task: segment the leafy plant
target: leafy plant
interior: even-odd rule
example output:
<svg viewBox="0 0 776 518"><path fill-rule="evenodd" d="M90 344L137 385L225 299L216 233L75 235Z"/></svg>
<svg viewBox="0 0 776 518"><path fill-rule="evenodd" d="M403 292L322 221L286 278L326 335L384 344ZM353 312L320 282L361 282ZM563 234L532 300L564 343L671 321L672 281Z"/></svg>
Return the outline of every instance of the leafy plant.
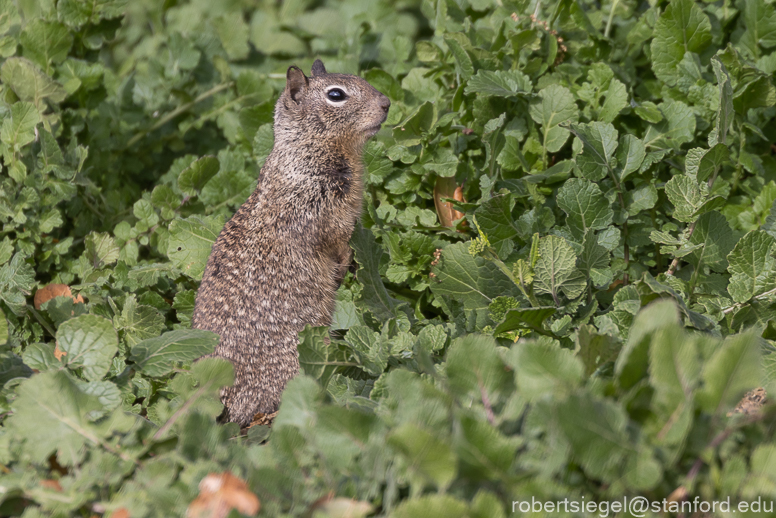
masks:
<svg viewBox="0 0 776 518"><path fill-rule="evenodd" d="M657 502L678 491L707 500L774 498L772 406L750 415L732 412L744 393L759 386L774 394L776 290L776 167L771 144L776 136L776 10L764 0L695 2L487 1L164 2L0 0L0 408L0 513L4 516L181 516L226 497L211 485L224 483L249 514L259 507L266 516L336 516L347 505L359 516L505 516L516 499L601 501L639 494ZM358 268L341 286L331 327L300 332L301 375L289 384L273 427L255 426L242 436L235 425L217 425L219 389L233 381L231 364L214 358L193 362L214 349L218 336L189 328L197 289L212 242L229 216L249 195L273 142L273 107L290 64L309 66L319 56L331 71L359 73L392 99L387 126L367 147L365 212L351 242Z"/></svg>

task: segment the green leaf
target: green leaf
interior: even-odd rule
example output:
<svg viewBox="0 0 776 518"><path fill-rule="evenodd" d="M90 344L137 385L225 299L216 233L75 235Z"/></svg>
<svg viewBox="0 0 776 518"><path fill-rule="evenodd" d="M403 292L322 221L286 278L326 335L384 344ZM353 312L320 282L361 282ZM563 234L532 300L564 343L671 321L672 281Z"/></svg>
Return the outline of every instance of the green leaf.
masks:
<svg viewBox="0 0 776 518"><path fill-rule="evenodd" d="M728 265L726 257L733 249L736 243L735 237L725 217L717 212L708 212L698 219L693 233L689 241L690 245L702 245L691 253L686 259L697 271L703 264L720 273L725 272Z"/></svg>
<svg viewBox="0 0 776 518"><path fill-rule="evenodd" d="M248 42L249 30L248 26L245 22L242 12L237 11L233 11L217 17L213 21L218 36L230 60L241 60L247 58L250 51Z"/></svg>
<svg viewBox="0 0 776 518"><path fill-rule="evenodd" d="M724 145L727 140L727 134L734 117L733 92L730 77L725 67L716 55L711 61L712 66L719 86L720 98L720 103L715 124L715 133L713 141L710 137L709 145L713 146L719 143Z"/></svg>
<svg viewBox="0 0 776 518"><path fill-rule="evenodd" d="M421 143L422 140L426 138L429 132L436 121L436 116L434 106L431 102L425 102L415 110L401 123L393 129L393 136L395 140L405 146L413 146Z"/></svg>
<svg viewBox="0 0 776 518"><path fill-rule="evenodd" d="M131 347L146 339L158 336L165 327L165 318L155 308L147 305L138 305L135 295L131 295L126 297L122 310L120 315L114 316L113 323L115 327L123 332L123 338L127 345Z"/></svg>
<svg viewBox="0 0 776 518"><path fill-rule="evenodd" d="M8 58L0 68L0 81L9 86L22 101L34 103L40 113L46 110L45 100L55 103L60 103L66 98L67 94L63 87L37 68L32 62L24 58Z"/></svg>
<svg viewBox="0 0 776 518"><path fill-rule="evenodd" d="M457 460L450 446L427 431L414 424L406 423L391 432L387 437L387 444L401 453L409 464L409 469L443 490L447 488L457 475Z"/></svg>
<svg viewBox="0 0 776 518"><path fill-rule="evenodd" d="M700 207L703 201L703 197L697 182L688 176L682 175L676 175L667 182L665 186L665 192L674 207L673 217L680 221L687 222L693 221L696 209Z"/></svg>
<svg viewBox="0 0 776 518"><path fill-rule="evenodd" d="M776 277L774 253L776 252L776 240L764 231L751 231L741 238L727 257L729 264L729 270L732 274L728 288L730 294L735 302L743 303L776 287Z"/></svg>
<svg viewBox="0 0 776 518"><path fill-rule="evenodd" d="M761 340L753 330L726 339L704 366L702 376L704 384L698 396L698 400L704 410L717 416L732 409L744 394L749 390L760 385L762 376L760 345Z"/></svg>
<svg viewBox="0 0 776 518"><path fill-rule="evenodd" d="M433 269L437 280L431 283L431 291L436 295L444 295L461 304L466 311L473 313L476 321L483 326L487 324L489 304L498 296L517 295L518 289L501 270L493 263L481 258L472 257L468 252L468 245L464 243L457 243L444 248L439 265Z"/></svg>
<svg viewBox="0 0 776 518"><path fill-rule="evenodd" d="M496 340L490 336L471 334L453 341L448 351L446 363L446 370L449 384L453 392L461 396L468 394L476 394L478 398L485 394L493 399L493 394L504 387L505 381L509 379L509 375L504 369L504 365L496 349Z"/></svg>
<svg viewBox="0 0 776 518"><path fill-rule="evenodd" d="M613 121L621 111L624 108L628 105L628 96L626 87L623 83L616 79L611 79L609 86L605 94L606 99L599 113L599 117L600 121L609 123Z"/></svg>
<svg viewBox="0 0 776 518"><path fill-rule="evenodd" d="M327 327L316 327L306 326L304 330L299 333L300 340L298 345L299 357L299 363L305 374L319 381L324 388L336 368L336 366L330 357L332 352L330 345L329 332Z"/></svg>
<svg viewBox="0 0 776 518"><path fill-rule="evenodd" d="M636 137L630 134L621 135L617 149L616 156L619 166L618 171L618 176L621 182L627 178L631 174L639 170L643 162L646 155L645 148L643 141Z"/></svg>
<svg viewBox="0 0 776 518"><path fill-rule="evenodd" d="M203 188L218 172L220 167L218 159L213 156L206 156L197 160L179 174L178 179L178 184L181 190L191 195L195 194Z"/></svg>
<svg viewBox="0 0 776 518"><path fill-rule="evenodd" d="M219 340L219 336L209 331L195 329L170 331L158 337L147 339L132 347L130 361L135 362L135 368L148 376L159 377L169 373L177 364L189 362L213 352Z"/></svg>
<svg viewBox="0 0 776 518"><path fill-rule="evenodd" d="M63 371L42 373L34 376L20 385L18 389L18 397L14 402L14 414L4 423L18 438L23 438L22 449L35 463L43 464L52 453L56 452L58 462L65 466L73 466L83 459L86 445L96 446L101 443L101 438L92 420L93 416L103 412L103 407L97 396L90 395L80 390L72 378Z"/></svg>
<svg viewBox="0 0 776 518"><path fill-rule="evenodd" d="M534 268L535 277L534 284L535 293L541 293L551 294L557 306L561 289L569 299L574 299L580 295L586 287L585 279L576 268L576 255L573 249L564 238L556 236L545 236L539 240L539 259Z"/></svg>
<svg viewBox="0 0 776 518"><path fill-rule="evenodd" d="M475 76L471 77L468 81L465 91L466 95L475 94L480 94L507 97L522 94L530 93L532 89L530 78L521 72L516 70L505 70L491 71L480 69Z"/></svg>
<svg viewBox="0 0 776 518"><path fill-rule="evenodd" d="M616 360L615 365L615 376L620 386L627 389L635 385L646 375L648 367L649 349L653 333L657 330L665 327L678 326L680 322L678 309L676 303L670 300L659 300L647 306L638 313L628 335L628 340Z"/></svg>
<svg viewBox="0 0 776 518"><path fill-rule="evenodd" d="M610 123L594 122L587 124L572 125L572 132L584 143L583 152L576 157L576 163L582 177L592 181L597 181L603 179L613 167L612 158L618 146L618 133Z"/></svg>
<svg viewBox="0 0 776 518"><path fill-rule="evenodd" d="M508 310L503 319L493 331L494 335L496 335L521 328L535 331L541 334L549 334L544 328L543 323L556 312L556 308L548 306L549 307L523 308L517 308Z"/></svg>
<svg viewBox="0 0 776 518"><path fill-rule="evenodd" d="M578 259L578 267L583 272L593 281L594 285L600 287L607 286L611 283L610 256L609 250L599 244L594 231L588 229L584 235L582 250Z"/></svg>
<svg viewBox="0 0 776 518"><path fill-rule="evenodd" d="M558 205L567 215L567 224L575 234L581 238L588 230L604 229L610 225L614 214L608 201L601 191L598 185L584 179L571 178L558 190L557 201Z"/></svg>
<svg viewBox="0 0 776 518"><path fill-rule="evenodd" d="M39 121L39 114L34 104L26 102L20 102L12 104L11 111L11 117L4 120L0 129L0 140L15 151L19 150L24 146L35 140L35 127Z"/></svg>
<svg viewBox="0 0 776 518"><path fill-rule="evenodd" d="M558 420L562 431L571 445L574 456L581 464L586 473L590 476L607 480L615 480L620 463L624 457L633 447L626 431L628 420L625 412L621 406L609 400L598 399L588 393L573 394L558 406Z"/></svg>
<svg viewBox="0 0 776 518"><path fill-rule="evenodd" d="M561 348L557 345L541 341L529 341L512 347L506 357L506 361L515 370L515 379L520 395L530 401L536 401L546 397L551 394L559 398L571 393L582 384L584 369L579 359L575 357L572 351Z"/></svg>
<svg viewBox="0 0 776 518"><path fill-rule="evenodd" d="M30 265L26 262L22 253L17 252L9 263L0 268L0 300L6 303L13 313L18 316L23 316L26 312L26 301L25 297L29 295L34 284L34 271Z"/></svg>
<svg viewBox="0 0 776 518"><path fill-rule="evenodd" d="M469 82L474 72L474 67L471 59L461 43L456 38L445 38L445 42L454 58L456 67L456 71L460 74L463 80ZM528 83L530 92L530 80ZM507 84L511 87L511 82ZM484 72L482 69L480 72Z"/></svg>
<svg viewBox="0 0 776 518"><path fill-rule="evenodd" d="M511 253L514 247L513 240L519 236L519 232L512 217L511 212L514 206L515 202L513 197L509 195L501 195L493 197L481 204L475 212L477 222L482 230L487 236L491 244L497 251L500 257L504 258Z"/></svg>
<svg viewBox="0 0 776 518"><path fill-rule="evenodd" d="M174 266L196 280L201 280L209 256L213 245L224 224L223 218L219 216L192 216L188 218L173 220L169 227L170 235L167 250L167 254Z"/></svg>
<svg viewBox="0 0 776 518"><path fill-rule="evenodd" d="M770 48L776 46L776 11L773 6L762 0L753 0L743 3L743 11L744 25L746 29L739 37L737 43L747 49L750 55L757 57L760 53L759 48Z"/></svg>
<svg viewBox="0 0 776 518"><path fill-rule="evenodd" d="M100 381L109 370L112 360L118 349L118 338L115 330L109 320L95 315L81 315L62 323L57 331L57 342L61 351L67 354L60 360L70 368L81 368L85 379L92 381Z"/></svg>
<svg viewBox="0 0 776 518"><path fill-rule="evenodd" d="M45 69L47 73L51 73L50 63L58 64L64 61L73 43L73 37L67 27L57 22L48 22L41 19L36 19L25 25L19 39L25 50L25 55Z"/></svg>
<svg viewBox="0 0 776 518"><path fill-rule="evenodd" d="M86 237L85 242L86 248L85 255L93 268L98 269L115 263L118 259L120 250L113 237L106 233L98 233L92 232Z"/></svg>
<svg viewBox="0 0 776 518"><path fill-rule="evenodd" d="M579 112L572 93L565 87L557 85L550 85L540 91L537 97L532 99L529 111L531 118L541 126L543 138L543 147L547 152L554 153L560 150L568 138L569 130L558 125L577 122Z"/></svg>
<svg viewBox="0 0 776 518"><path fill-rule="evenodd" d="M414 498L406 500L396 507L391 514L391 518L468 518L467 505L463 502L452 496L441 494L433 494Z"/></svg>
<svg viewBox="0 0 776 518"><path fill-rule="evenodd" d="M652 62L652 68L657 78L673 87L679 78L678 66L687 52L701 53L711 42L711 25L708 18L697 4L691 0L672 0L655 25L654 38L651 44Z"/></svg>
<svg viewBox="0 0 776 518"><path fill-rule="evenodd" d="M359 265L358 278L363 288L361 299L369 310L378 318L384 321L394 316L396 312L397 301L391 297L380 277L380 267L387 258L383 250L376 242L372 232L359 225L354 231L351 238L351 245L355 252L355 258Z"/></svg>

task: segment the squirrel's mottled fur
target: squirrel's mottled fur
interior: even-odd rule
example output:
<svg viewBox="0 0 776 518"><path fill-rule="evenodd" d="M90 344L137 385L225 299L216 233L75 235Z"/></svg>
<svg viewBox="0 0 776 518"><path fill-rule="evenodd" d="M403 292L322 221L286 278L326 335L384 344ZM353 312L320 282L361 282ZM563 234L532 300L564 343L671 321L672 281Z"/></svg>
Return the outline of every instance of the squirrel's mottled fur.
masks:
<svg viewBox="0 0 776 518"><path fill-rule="evenodd" d="M220 334L220 341L213 355L230 360L235 368L235 384L221 392L226 409L222 418L246 426L257 413L270 413L277 410L285 384L299 372L297 334L307 324L328 325L334 308L336 291L349 266L352 257L348 243L362 207L364 165L362 156L364 145L385 120L391 101L358 76L327 73L320 60L316 60L309 78L297 66L288 68L286 87L275 106L274 145L260 173L257 188L225 226L214 245L197 295L192 326ZM346 100L332 99L330 91L335 88L346 94Z"/></svg>

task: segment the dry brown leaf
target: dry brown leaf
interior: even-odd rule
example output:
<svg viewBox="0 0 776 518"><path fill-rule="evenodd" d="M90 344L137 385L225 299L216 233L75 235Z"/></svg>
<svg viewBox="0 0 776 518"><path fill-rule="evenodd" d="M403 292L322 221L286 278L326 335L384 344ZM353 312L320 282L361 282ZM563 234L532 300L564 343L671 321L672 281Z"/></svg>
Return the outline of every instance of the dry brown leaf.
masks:
<svg viewBox="0 0 776 518"><path fill-rule="evenodd" d="M58 480L50 479L45 479L40 481L40 486L44 488L54 490L60 492L63 490Z"/></svg>
<svg viewBox="0 0 776 518"><path fill-rule="evenodd" d="M668 496L667 501L670 502L681 502L687 499L688 492L684 486L679 486Z"/></svg>
<svg viewBox="0 0 776 518"><path fill-rule="evenodd" d="M112 513L111 514L109 518L130 518L130 514L127 509L126 509L122 507L116 510Z"/></svg>
<svg viewBox="0 0 776 518"><path fill-rule="evenodd" d="M244 481L228 472L219 473L212 473L206 476L199 484L200 494L189 506L187 512L187 518L225 518L233 508L245 515L255 516L260 508L260 502L256 495L249 490L247 485Z"/></svg>
<svg viewBox="0 0 776 518"><path fill-rule="evenodd" d="M454 221L464 217L464 214L454 209L452 202L441 200L444 198L451 198L460 202L466 202L463 194L463 190L462 186L457 186L454 178L446 178L438 177L435 184L434 193L434 200L439 220L441 225L447 227L452 227Z"/></svg>
<svg viewBox="0 0 776 518"><path fill-rule="evenodd" d="M746 393L744 397L739 402L732 412L730 412L726 415L729 417L735 414L743 414L747 415L759 413L762 407L765 403L767 399L767 394L764 388L760 387Z"/></svg>
<svg viewBox="0 0 776 518"><path fill-rule="evenodd" d="M66 356L68 352L62 351L59 347L58 342L56 342L54 353L54 355L56 359L61 361L62 357Z"/></svg>
<svg viewBox="0 0 776 518"><path fill-rule="evenodd" d="M39 310L42 304L56 297L63 296L71 297L75 303L84 303L84 299L80 294L76 297L73 297L69 286L62 284L49 284L37 291L34 297L34 306L36 310Z"/></svg>

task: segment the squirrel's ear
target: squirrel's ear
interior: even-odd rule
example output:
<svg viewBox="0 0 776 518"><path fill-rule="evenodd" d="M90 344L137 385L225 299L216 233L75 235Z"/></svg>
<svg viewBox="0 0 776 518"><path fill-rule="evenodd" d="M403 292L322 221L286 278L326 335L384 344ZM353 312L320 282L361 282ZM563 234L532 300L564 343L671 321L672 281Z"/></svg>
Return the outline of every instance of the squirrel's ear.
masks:
<svg viewBox="0 0 776 518"><path fill-rule="evenodd" d="M306 90L308 86L308 79L302 71L301 69L295 66L290 66L287 72L287 83L286 87L292 100L297 103L300 101L301 96Z"/></svg>
<svg viewBox="0 0 776 518"><path fill-rule="evenodd" d="M324 65L320 59L316 59L312 66L312 70L311 71L313 76L319 76L327 73L326 69L325 69Z"/></svg>

